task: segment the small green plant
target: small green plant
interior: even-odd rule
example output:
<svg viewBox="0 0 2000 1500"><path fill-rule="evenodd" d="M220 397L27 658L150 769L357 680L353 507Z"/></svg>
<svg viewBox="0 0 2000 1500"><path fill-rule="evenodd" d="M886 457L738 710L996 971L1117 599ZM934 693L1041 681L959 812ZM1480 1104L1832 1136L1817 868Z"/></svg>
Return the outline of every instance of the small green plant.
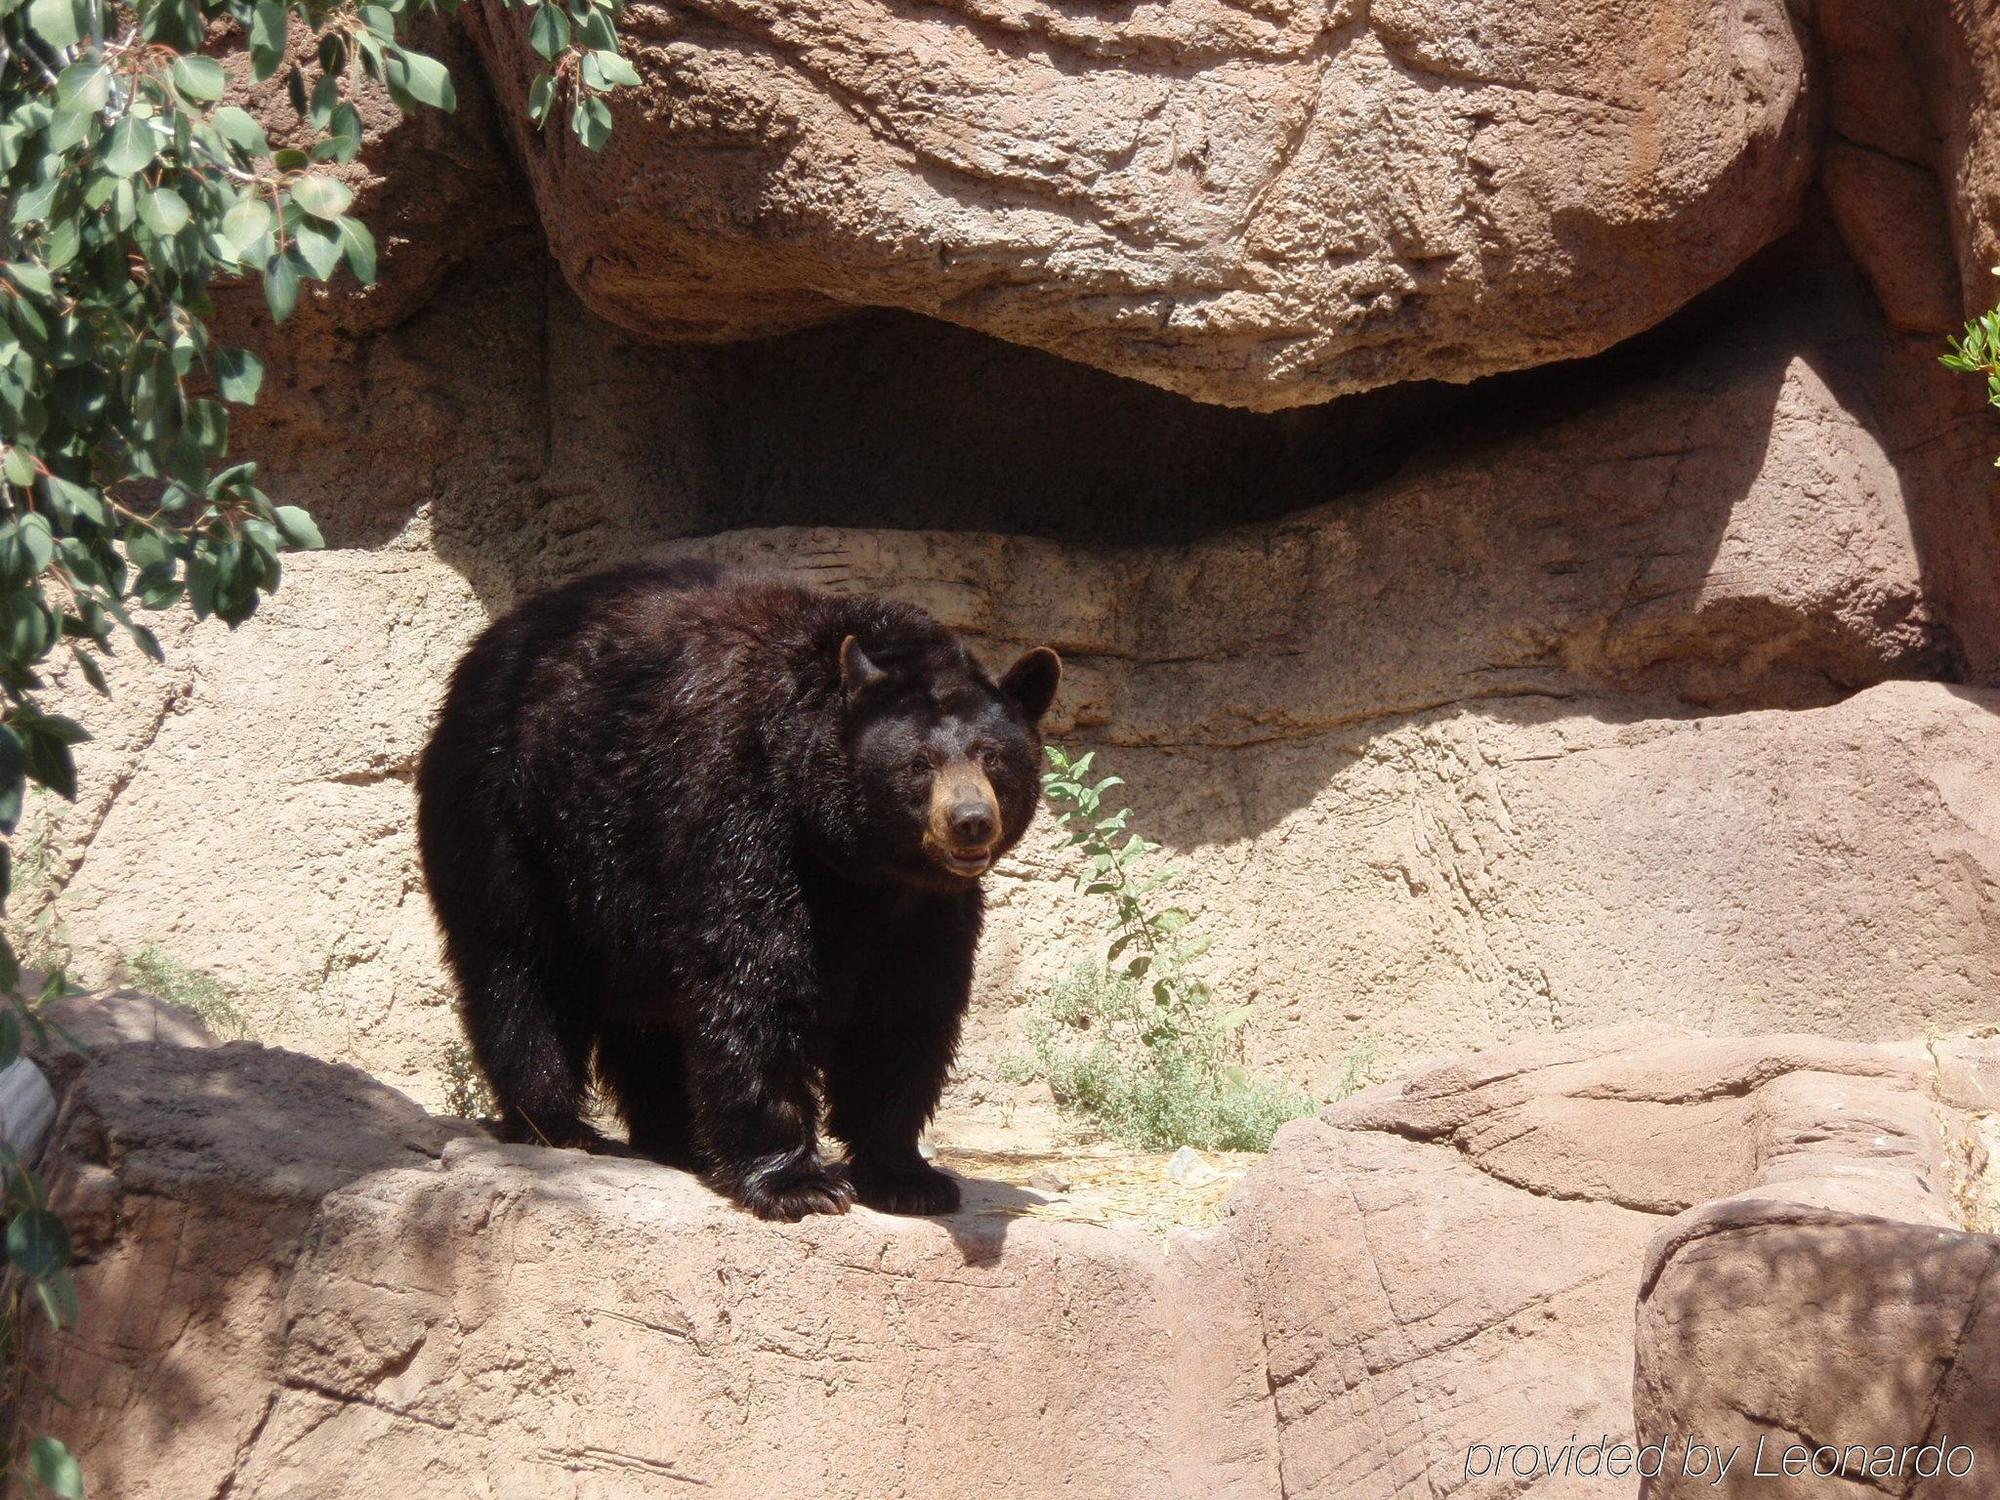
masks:
<svg viewBox="0 0 2000 1500"><path fill-rule="evenodd" d="M470 1120L492 1117L499 1112L488 1084L477 1068L469 1049L463 1041L455 1040L447 1044L443 1056L443 1069L446 1085L444 1106L446 1114Z"/></svg>
<svg viewBox="0 0 2000 1500"><path fill-rule="evenodd" d="M1140 1147L1266 1150L1281 1123L1312 1111L1315 1102L1305 1092L1250 1078L1242 1065L1241 1029L1252 1011L1248 1004L1221 1009L1192 965L1209 949L1184 908L1164 903L1160 895L1178 879L1177 867L1150 863L1161 847L1130 829L1131 809L1105 810L1104 795L1124 782L1115 776L1089 781L1095 752L1073 758L1059 747L1049 747L1042 789L1068 831L1066 843L1083 861L1076 889L1106 902L1107 946L1102 964L1071 970L1034 1007L1026 1028L1036 1065L1062 1110L1092 1120L1114 1137Z"/></svg>
<svg viewBox="0 0 2000 1500"><path fill-rule="evenodd" d="M1362 1036L1344 1054L1341 1075L1335 1086L1335 1099L1345 1099L1372 1083L1379 1050L1374 1037Z"/></svg>
<svg viewBox="0 0 2000 1500"><path fill-rule="evenodd" d="M225 1040L253 1038L253 1028L237 1006L231 990L218 979L182 963L151 945L126 959L121 966L137 986L160 999L192 1010L218 1038Z"/></svg>
<svg viewBox="0 0 2000 1500"><path fill-rule="evenodd" d="M0 1140L0 1205L6 1215L5 1268L0 1270L0 1420L10 1420L31 1384L47 1392L48 1381L17 1355L29 1328L30 1307L37 1308L57 1332L78 1325L78 1294L70 1271L71 1239L64 1221L50 1209L46 1185L9 1143ZM75 1497L83 1494L80 1468L61 1442L50 1436L9 1433L6 1438L6 1462L0 1475L22 1480L21 1492ZM73 1037L38 1012L47 1001L75 992L60 971L49 975L36 995L14 994L0 1008L0 1071L19 1059L29 1038L43 1050L57 1044L83 1050Z"/></svg>
<svg viewBox="0 0 2000 1500"><path fill-rule="evenodd" d="M1982 374L1986 377L1989 403L2000 409L2000 308L1996 308L1967 323L1964 336L1947 340L1950 352L1940 358L1947 369L1970 374ZM2000 277L2000 268L1995 268L1994 274Z"/></svg>

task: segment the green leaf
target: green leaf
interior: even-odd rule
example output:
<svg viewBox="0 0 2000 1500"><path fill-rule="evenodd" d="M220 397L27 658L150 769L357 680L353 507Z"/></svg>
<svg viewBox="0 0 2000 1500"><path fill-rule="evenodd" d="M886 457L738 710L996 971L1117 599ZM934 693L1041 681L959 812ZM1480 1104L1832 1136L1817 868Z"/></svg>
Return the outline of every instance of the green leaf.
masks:
<svg viewBox="0 0 2000 1500"><path fill-rule="evenodd" d="M83 1478L79 1464L60 1441L47 1435L35 1437L29 1448L29 1466L38 1482L63 1500L81 1500L84 1494Z"/></svg>
<svg viewBox="0 0 2000 1500"><path fill-rule="evenodd" d="M611 133L612 123L609 109L602 99L592 96L578 99L572 114L571 124L573 133L586 148L594 151L601 148Z"/></svg>
<svg viewBox="0 0 2000 1500"><path fill-rule="evenodd" d="M338 233L314 221L300 221L295 231L294 247L299 257L314 277L323 281L329 279L341 263L341 243Z"/></svg>
<svg viewBox="0 0 2000 1500"><path fill-rule="evenodd" d="M299 550L318 550L324 547L323 538L309 514L299 506L277 506L273 512L273 517L287 545Z"/></svg>
<svg viewBox="0 0 2000 1500"><path fill-rule="evenodd" d="M362 142L362 129L358 113L353 104L344 102L334 109L328 124L329 138L314 149L330 148L328 153L334 160L344 163L352 161L358 153Z"/></svg>
<svg viewBox="0 0 2000 1500"><path fill-rule="evenodd" d="M271 207L260 197L254 196L254 191L245 193L222 217L222 236L240 255L248 252L271 231L274 222Z"/></svg>
<svg viewBox="0 0 2000 1500"><path fill-rule="evenodd" d="M291 185L291 196L307 213L317 218L330 221L338 218L352 202L353 194L345 184L331 177L314 175L300 178Z"/></svg>
<svg viewBox="0 0 2000 1500"><path fill-rule="evenodd" d="M0 724L0 832L11 833L18 823L25 791L26 750L22 740L11 726Z"/></svg>
<svg viewBox="0 0 2000 1500"><path fill-rule="evenodd" d="M54 282L48 271L42 267L29 262L6 262L1 268L9 280L31 295L52 299L54 293Z"/></svg>
<svg viewBox="0 0 2000 1500"><path fill-rule="evenodd" d="M170 188L156 188L147 193L140 199L140 217L157 235L173 236L190 221L190 212L186 201Z"/></svg>
<svg viewBox="0 0 2000 1500"><path fill-rule="evenodd" d="M270 149L267 138L260 124L246 111L234 105L224 105L214 111L209 120L228 143L249 158L254 159L269 155Z"/></svg>
<svg viewBox="0 0 2000 1500"><path fill-rule="evenodd" d="M339 103L339 81L336 73L328 72L322 76L313 89L307 115L314 127L323 131L329 125L333 111ZM326 40L338 40L330 36Z"/></svg>
<svg viewBox="0 0 2000 1500"><path fill-rule="evenodd" d="M341 218L338 225L343 252L352 272L363 285L374 285L377 269L377 250L372 234L362 222L351 218Z"/></svg>
<svg viewBox="0 0 2000 1500"><path fill-rule="evenodd" d="M23 559L25 576L32 577L39 574L48 567L54 556L54 541L48 521L41 515L31 513L20 518L15 534ZM44 486L65 482L48 475Z"/></svg>
<svg viewBox="0 0 2000 1500"><path fill-rule="evenodd" d="M72 655L87 683L101 696L110 697L110 690L101 668L93 657L82 649L72 647Z"/></svg>
<svg viewBox="0 0 2000 1500"><path fill-rule="evenodd" d="M59 1329L76 1327L82 1318L72 1273L66 1268L49 1277L33 1282L37 1297L52 1327Z"/></svg>
<svg viewBox="0 0 2000 1500"><path fill-rule="evenodd" d="M299 277L289 258L282 254L274 254L267 262L264 270L263 283L268 308L275 322L282 323L295 308L299 292Z"/></svg>
<svg viewBox="0 0 2000 1500"><path fill-rule="evenodd" d="M214 363L218 389L226 400L245 405L254 404L260 391L264 370L260 360L248 350L239 348L224 348L216 353ZM134 546L128 542L127 554L144 566Z"/></svg>
<svg viewBox="0 0 2000 1500"><path fill-rule="evenodd" d="M150 165L155 158L156 144L153 132L148 124L133 114L120 118L113 128L108 146L100 159L103 168L118 177L129 178Z"/></svg>
<svg viewBox="0 0 2000 1500"><path fill-rule="evenodd" d="M77 218L64 217L51 227L45 247L46 262L51 271L59 271L72 262L81 248L81 232Z"/></svg>
<svg viewBox="0 0 2000 1500"><path fill-rule="evenodd" d="M154 0L139 9L143 34L148 41L159 42L185 53L194 53L204 43L204 20L198 0Z"/></svg>
<svg viewBox="0 0 2000 1500"><path fill-rule="evenodd" d="M110 97L111 71L96 54L92 53L65 68L56 82L56 106L60 111L91 113L102 109Z"/></svg>
<svg viewBox="0 0 2000 1500"><path fill-rule="evenodd" d="M212 102L221 98L225 85L225 72L220 62L208 57L189 55L176 58L170 74L175 87L187 100L198 103Z"/></svg>
<svg viewBox="0 0 2000 1500"><path fill-rule="evenodd" d="M0 1070L7 1068L20 1056L22 1037L19 1021L12 1006L0 1010Z"/></svg>
<svg viewBox="0 0 2000 1500"><path fill-rule="evenodd" d="M529 37L531 46L542 58L553 60L567 50L570 37L570 22L558 4L542 4L537 10L530 26Z"/></svg>
<svg viewBox="0 0 2000 1500"><path fill-rule="evenodd" d="M25 708L17 710L17 718L32 718L34 731L64 745L72 745L89 742L92 737L78 722L61 715L45 714Z"/></svg>
<svg viewBox="0 0 2000 1500"><path fill-rule="evenodd" d="M640 75L628 60L614 51L599 49L586 54L582 67L585 80L591 87L601 90L619 86L637 86L640 82Z"/></svg>
<svg viewBox="0 0 2000 1500"><path fill-rule="evenodd" d="M41 39L55 49L66 49L76 44L82 36L84 23L76 0L30 0L26 14L28 24Z"/></svg>
<svg viewBox="0 0 2000 1500"><path fill-rule="evenodd" d="M384 80L393 94L448 112L455 111L456 100L448 70L442 63L423 54L398 47L387 55Z"/></svg>
<svg viewBox="0 0 2000 1500"><path fill-rule="evenodd" d="M611 22L609 8L600 4L591 4L580 14L575 17L579 34L578 40L586 47L598 50L615 51L617 47L617 37Z"/></svg>
<svg viewBox="0 0 2000 1500"><path fill-rule="evenodd" d="M8 1257L23 1274L38 1278L53 1275L68 1264L72 1245L67 1228L57 1216L44 1209L32 1208L17 1212L7 1230Z"/></svg>
<svg viewBox="0 0 2000 1500"><path fill-rule="evenodd" d="M528 112L531 122L540 125L544 122L554 101L555 91L555 78L550 74L545 72L538 75L531 86L528 99Z"/></svg>
<svg viewBox="0 0 2000 1500"><path fill-rule="evenodd" d="M260 0L253 11L250 32L250 41L254 78L260 82L272 76L283 63L285 55L288 10L279 0Z"/></svg>

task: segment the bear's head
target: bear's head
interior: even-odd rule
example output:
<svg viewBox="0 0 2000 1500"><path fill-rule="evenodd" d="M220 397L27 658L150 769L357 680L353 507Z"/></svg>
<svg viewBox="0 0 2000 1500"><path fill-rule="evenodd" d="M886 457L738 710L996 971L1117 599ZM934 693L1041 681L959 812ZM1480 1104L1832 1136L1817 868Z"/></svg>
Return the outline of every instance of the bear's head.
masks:
<svg viewBox="0 0 2000 1500"><path fill-rule="evenodd" d="M839 647L840 682L845 701L846 751L859 799L864 862L880 875L926 887L961 888L985 874L1023 835L1038 802L1042 740L1038 726L1059 687L1061 659L1046 647L1028 651L996 683L959 648L944 657L932 649L909 659L887 650L874 657L851 635Z"/></svg>

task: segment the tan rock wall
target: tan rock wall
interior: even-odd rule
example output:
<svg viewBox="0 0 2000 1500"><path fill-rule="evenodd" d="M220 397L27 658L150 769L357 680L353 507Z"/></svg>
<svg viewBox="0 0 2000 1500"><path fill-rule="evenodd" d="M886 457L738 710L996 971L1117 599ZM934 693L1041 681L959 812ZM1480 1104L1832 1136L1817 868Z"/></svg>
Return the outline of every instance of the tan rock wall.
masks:
<svg viewBox="0 0 2000 1500"><path fill-rule="evenodd" d="M1258 1061L1327 1091L1360 1053L1375 1062L1637 1016L1730 1030L1781 1026L1873 1037L1971 1018L1996 977L1991 708L1980 692L1883 680L1991 672L1998 663L1987 428L1921 348L1883 340L1864 304L1786 261L1772 280L1807 287L1794 301L1763 293L1566 380L1536 375L1478 405L1433 408L1447 442L1370 486L1330 465L1324 504L1229 528L1203 517L1259 497L1209 493L1212 476L1238 465L1281 501L1319 471L1299 458L1414 419L1409 408L1265 420L1217 412L1178 432L1164 395L1105 404L1121 463L1092 454L1069 406L1117 383L1003 347L968 389L939 381L978 341L909 324L810 334L762 349L749 375L723 351L635 351L545 287L531 257L503 243L482 273L395 329L273 364L278 391L256 435L276 488L319 509L335 550L289 562L285 586L243 630L174 625L165 669L123 662L112 705L92 702L79 805L41 804L24 834L13 923L35 953L71 953L92 980L146 947L229 981L257 1036L363 1065L435 1105L454 1022L412 850L410 773L450 664L487 616L529 587L662 544L794 571L830 586L888 591L933 608L993 658L1048 640L1071 662L1057 732L1125 773L1141 821L1184 865L1221 989L1258 1006L1247 1039ZM1044 829L998 877L961 1100L998 1099L997 1061L1018 1043L1012 1006L1092 951L1098 914L1070 895ZM1190 540L1152 544L937 528L953 505L922 482L933 467L964 476L972 518L1128 533L1145 515L1134 485ZM868 524L695 536L731 516L833 516ZM979 434L1001 378L1012 432ZM853 422L827 418L827 390L852 390Z"/></svg>

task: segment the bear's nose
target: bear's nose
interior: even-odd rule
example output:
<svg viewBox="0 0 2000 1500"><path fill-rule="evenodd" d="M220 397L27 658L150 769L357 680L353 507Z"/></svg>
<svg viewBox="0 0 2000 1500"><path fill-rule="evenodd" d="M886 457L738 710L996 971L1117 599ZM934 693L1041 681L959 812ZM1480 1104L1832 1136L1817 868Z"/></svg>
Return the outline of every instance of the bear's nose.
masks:
<svg viewBox="0 0 2000 1500"><path fill-rule="evenodd" d="M950 831L954 844L961 848L982 848L991 843L995 834L995 815L990 805L980 802L962 802L953 807L950 814Z"/></svg>

